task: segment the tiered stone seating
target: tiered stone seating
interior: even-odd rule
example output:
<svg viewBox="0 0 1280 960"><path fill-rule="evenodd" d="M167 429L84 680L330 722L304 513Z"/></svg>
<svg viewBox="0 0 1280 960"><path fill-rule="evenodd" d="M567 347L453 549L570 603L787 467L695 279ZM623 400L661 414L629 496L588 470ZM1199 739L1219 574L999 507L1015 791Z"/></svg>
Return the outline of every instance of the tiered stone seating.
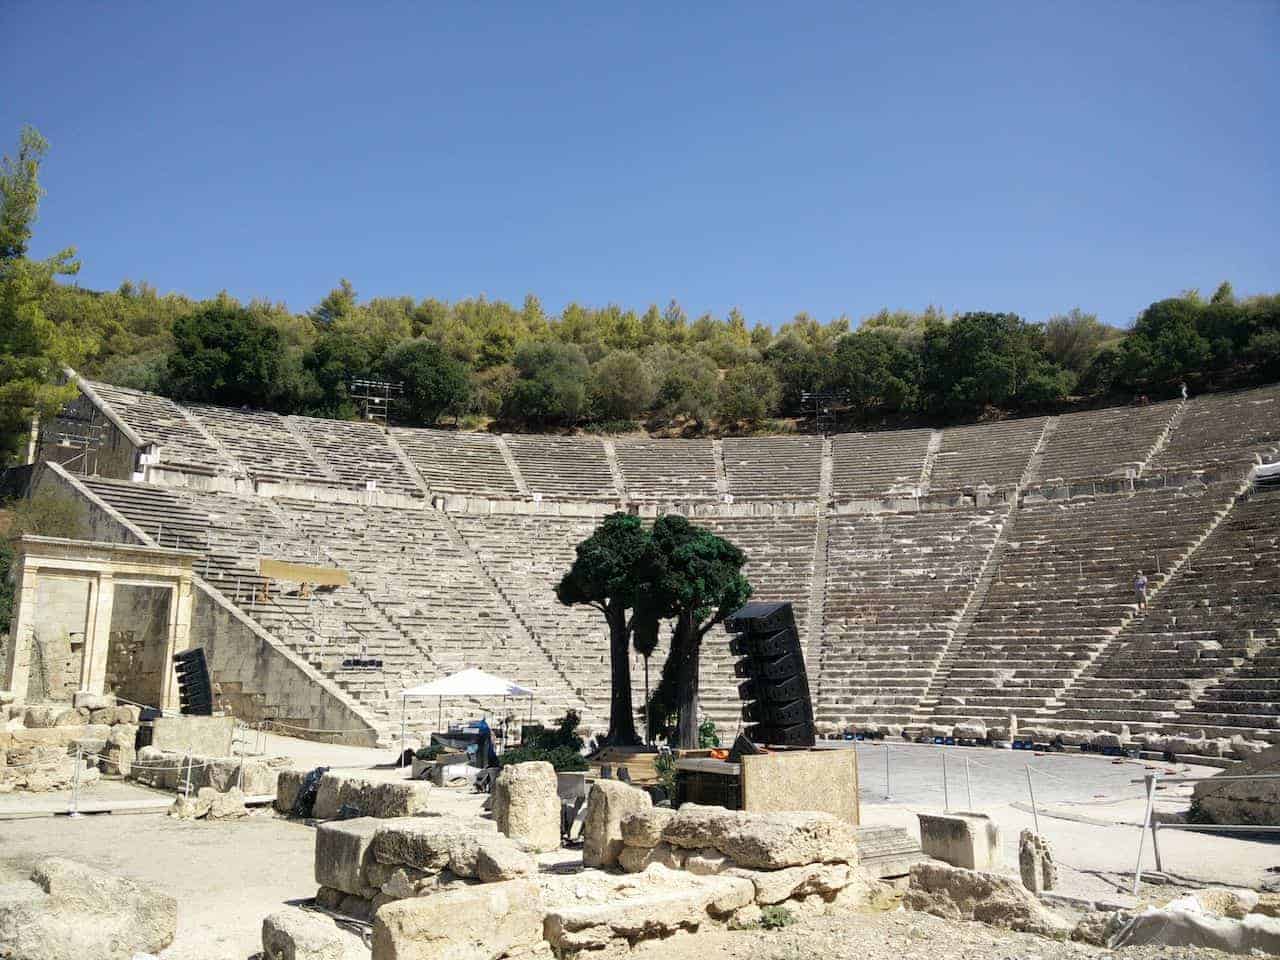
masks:
<svg viewBox="0 0 1280 960"><path fill-rule="evenodd" d="M1040 472L1040 479L1100 478L1136 469L1149 455L1177 410L1178 402L1171 402L1075 413L1061 416L1045 447Z"/></svg>
<svg viewBox="0 0 1280 960"><path fill-rule="evenodd" d="M813 498L819 490L823 444L820 439L809 437L790 438L732 438L723 440L723 455L730 493L735 497L784 499Z"/></svg>
<svg viewBox="0 0 1280 960"><path fill-rule="evenodd" d="M617 438L614 444L629 496L636 499L662 499L712 498L716 496L716 474L712 442L707 440L678 440Z"/></svg>
<svg viewBox="0 0 1280 960"><path fill-rule="evenodd" d="M255 479L269 481L289 481L308 484L333 485L333 481L287 428L282 417L272 412L230 409L223 407L193 404L188 407L205 428L240 462Z"/></svg>
<svg viewBox="0 0 1280 960"><path fill-rule="evenodd" d="M971 720L1006 721L1011 713L1026 718L1056 711L1062 691L1104 649L1136 609L1132 585L1138 569L1145 571L1153 588L1162 582L1164 574L1195 542L1230 498L1230 484L1200 489L1197 495L1173 489L1127 495L1073 500L1019 510L994 582L963 644L948 665L934 718L941 723Z"/></svg>
<svg viewBox="0 0 1280 960"><path fill-rule="evenodd" d="M815 517L746 517L742 518L699 518L695 522L738 546L749 558L743 572L753 587L753 600L792 603L797 628L802 645L808 642L808 616L814 567ZM722 741L740 725L740 702L728 634L718 627L704 638L700 668L700 708L719 725ZM810 672L811 696L816 694L815 652L806 651L806 663Z"/></svg>
<svg viewBox="0 0 1280 960"><path fill-rule="evenodd" d="M195 428L173 401L155 395L102 383L90 382L90 387L114 413L145 441L157 443L161 463L186 470L209 474L238 472L237 468Z"/></svg>
<svg viewBox="0 0 1280 960"><path fill-rule="evenodd" d="M609 714L610 667L608 629L599 610L582 605L567 608L559 603L553 590L572 564L576 545L589 536L598 524L598 519L519 515L458 515L454 517L457 527L530 632L534 634L569 679L591 715L602 720ZM633 668L633 683L636 707L641 703L642 673ZM638 658L632 667L643 667Z"/></svg>
<svg viewBox="0 0 1280 960"><path fill-rule="evenodd" d="M366 481L375 481L377 489L386 492L417 497L423 494L405 466L388 443L382 428L374 423L341 421L289 416L289 421L303 436L332 472L348 486L357 489L366 489Z"/></svg>
<svg viewBox="0 0 1280 960"><path fill-rule="evenodd" d="M929 429L843 434L833 437L832 493L837 496L878 497L893 492L915 492L919 486L932 433Z"/></svg>
<svg viewBox="0 0 1280 960"><path fill-rule="evenodd" d="M1257 389L1193 397L1188 403L1187 409L1165 448L1153 459L1151 469L1179 472L1203 469L1212 466L1252 461L1257 454L1272 455L1280 450L1280 384Z"/></svg>
<svg viewBox="0 0 1280 960"><path fill-rule="evenodd" d="M280 500L292 523L348 573L412 646L420 659L406 665L407 678L416 683L473 666L498 673L534 689L541 716L558 715L569 707L581 708L581 701L573 696L547 656L529 643L515 627L504 604L464 552L449 536L446 519L435 510L326 504L303 500ZM384 691L392 699L398 698L399 689Z"/></svg>
<svg viewBox="0 0 1280 960"><path fill-rule="evenodd" d="M407 428L391 428L391 434L405 451L431 491L498 496L517 495L519 489L498 446L498 439L490 435Z"/></svg>
<svg viewBox="0 0 1280 960"><path fill-rule="evenodd" d="M987 485L995 488L1016 486L1021 479L1044 427L1045 418L1029 418L945 430L942 434L942 443L936 454L930 477L930 487L935 491Z"/></svg>
<svg viewBox="0 0 1280 960"><path fill-rule="evenodd" d="M1070 690L1060 717L1113 727L1121 723L1167 729L1183 724L1209 730L1211 736L1251 735L1260 728L1280 737L1280 661L1276 657L1276 615L1280 599L1280 492L1265 492L1240 501L1150 604L1148 613L1132 620L1106 653Z"/></svg>
<svg viewBox="0 0 1280 960"><path fill-rule="evenodd" d="M562 499L575 498L616 498L618 494L602 442L595 437L505 436L504 438L531 493Z"/></svg>
<svg viewBox="0 0 1280 960"><path fill-rule="evenodd" d="M820 720L858 726L908 722L924 695L1005 518L1003 509L914 513L889 513L832 517L829 523L827 547L827 580L821 658L821 679L817 712Z"/></svg>
<svg viewBox="0 0 1280 960"><path fill-rule="evenodd" d="M263 593L264 581L258 571L258 557L327 565L317 547L276 518L264 500L213 493L178 492L161 487L95 478L83 478L85 485L161 545L197 551L204 556L194 565L197 574L255 620L276 639L346 690L369 711L371 718L389 728L393 723L386 694L408 662L399 639L358 590L345 586L302 597L297 585L273 584L269 596ZM375 675L342 671L342 660L359 654L384 658L385 671Z"/></svg>

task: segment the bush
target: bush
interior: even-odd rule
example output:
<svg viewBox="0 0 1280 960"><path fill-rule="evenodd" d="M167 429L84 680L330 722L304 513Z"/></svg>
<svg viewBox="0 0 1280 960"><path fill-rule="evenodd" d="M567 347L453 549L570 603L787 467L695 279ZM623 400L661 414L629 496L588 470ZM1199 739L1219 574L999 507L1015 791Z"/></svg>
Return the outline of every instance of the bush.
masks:
<svg viewBox="0 0 1280 960"><path fill-rule="evenodd" d="M674 756L668 752L663 752L656 758L654 765L658 780L672 805L675 806L676 792L675 763Z"/></svg>
<svg viewBox="0 0 1280 960"><path fill-rule="evenodd" d="M760 923L761 928L767 930L781 929L794 924L796 919L789 909L781 905L770 905L762 908Z"/></svg>
<svg viewBox="0 0 1280 960"><path fill-rule="evenodd" d="M716 726L713 720L709 718L705 718L700 723L698 729L699 745L700 749L706 749L715 748L720 746L720 740L718 736Z"/></svg>
<svg viewBox="0 0 1280 960"><path fill-rule="evenodd" d="M434 761L441 755L449 751L441 744L434 743L427 746L421 747L414 754L417 759L425 761Z"/></svg>
<svg viewBox="0 0 1280 960"><path fill-rule="evenodd" d="M588 767L586 759L578 750L568 747L547 748L530 746L522 746L505 751L500 757L500 766L507 766L525 762L542 761L550 763L557 772L585 771Z"/></svg>

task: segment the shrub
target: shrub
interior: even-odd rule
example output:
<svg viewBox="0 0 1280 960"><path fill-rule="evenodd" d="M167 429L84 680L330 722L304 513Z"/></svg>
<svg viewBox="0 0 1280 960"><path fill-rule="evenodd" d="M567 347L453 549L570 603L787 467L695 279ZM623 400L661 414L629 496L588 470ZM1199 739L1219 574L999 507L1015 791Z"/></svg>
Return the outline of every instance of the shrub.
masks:
<svg viewBox="0 0 1280 960"><path fill-rule="evenodd" d="M720 746L720 740L718 736L716 726L713 720L709 718L704 718L700 723L698 728L699 746L700 749L706 749L715 748Z"/></svg>
<svg viewBox="0 0 1280 960"><path fill-rule="evenodd" d="M761 928L767 930L780 929L794 924L796 919L789 909L781 905L770 905L762 908L760 923Z"/></svg>
<svg viewBox="0 0 1280 960"><path fill-rule="evenodd" d="M587 761L578 750L568 747L549 748L530 746L522 746L505 751L500 758L501 767L525 762L542 761L550 763L557 772L565 772L582 771L588 768Z"/></svg>

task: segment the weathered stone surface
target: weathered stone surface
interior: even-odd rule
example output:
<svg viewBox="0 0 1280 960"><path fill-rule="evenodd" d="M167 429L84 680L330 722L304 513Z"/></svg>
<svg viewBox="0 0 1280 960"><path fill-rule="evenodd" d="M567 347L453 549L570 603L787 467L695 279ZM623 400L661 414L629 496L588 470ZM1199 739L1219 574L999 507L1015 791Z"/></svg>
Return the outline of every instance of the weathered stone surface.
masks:
<svg viewBox="0 0 1280 960"><path fill-rule="evenodd" d="M560 805L554 768L548 762L536 761L504 767L498 777L493 790L492 815L501 833L523 842L532 849L542 852L558 849L560 845Z"/></svg>
<svg viewBox="0 0 1280 960"><path fill-rule="evenodd" d="M620 825L624 845L631 847L654 847L661 843L664 830L675 814L673 809L651 807L624 815Z"/></svg>
<svg viewBox="0 0 1280 960"><path fill-rule="evenodd" d="M200 819L209 815L216 792L206 787L189 796L182 794L178 795L169 811L169 816L179 819L186 820Z"/></svg>
<svg viewBox="0 0 1280 960"><path fill-rule="evenodd" d="M537 864L531 856L518 848L513 842L498 836L482 841L477 858L477 878L485 883L504 881L534 875L537 871Z"/></svg>
<svg viewBox="0 0 1280 960"><path fill-rule="evenodd" d="M0 899L0 946L5 957L22 960L129 960L136 954L157 954L171 943L177 927L177 905L173 898L128 879L117 877L70 860L52 857L38 862L32 874L33 882L15 896Z"/></svg>
<svg viewBox="0 0 1280 960"><path fill-rule="evenodd" d="M664 843L652 847L624 847L619 855L618 864L623 870L629 873L644 872L651 864L658 864L672 870L682 870L687 852Z"/></svg>
<svg viewBox="0 0 1280 960"><path fill-rule="evenodd" d="M1202 780L1195 785L1192 796L1193 807L1211 822L1229 824L1280 825L1280 780L1249 780L1222 782L1216 776ZM1280 768L1280 744L1258 753L1251 754L1240 764L1224 771L1221 775L1244 776L1254 773L1273 773Z"/></svg>
<svg viewBox="0 0 1280 960"><path fill-rule="evenodd" d="M727 870L727 875L741 877L753 882L755 903L762 906L781 903L785 901L817 895L828 901L847 888L853 887L853 892L844 905L850 906L865 903L870 893L870 884L857 868L844 864L811 864L770 871L750 870L734 867Z"/></svg>
<svg viewBox="0 0 1280 960"><path fill-rule="evenodd" d="M276 786L276 798L274 802L274 809L278 812L285 815L292 815L302 783L308 771L292 769L283 769L278 771Z"/></svg>
<svg viewBox="0 0 1280 960"><path fill-rule="evenodd" d="M570 902L548 906L545 937L558 952L599 949L669 936L680 931L695 931L710 919L725 918L754 901L754 888L750 881L732 876L694 877L653 865L640 877L627 877L614 890L594 899L575 898ZM639 884L642 879L651 882Z"/></svg>
<svg viewBox="0 0 1280 960"><path fill-rule="evenodd" d="M1280 920L1258 914L1250 914L1239 920L1215 916L1176 902L1164 908L1151 907L1130 918L1112 937L1110 945L1116 948L1151 944L1157 945L1199 947L1246 955L1280 954Z"/></svg>
<svg viewBox="0 0 1280 960"><path fill-rule="evenodd" d="M77 691L73 696L73 705L78 708L82 708L90 711L112 707L116 706L117 701L113 694L100 694L83 691Z"/></svg>
<svg viewBox="0 0 1280 960"><path fill-rule="evenodd" d="M384 818L414 816L427 811L431 784L418 781L374 781L330 772L325 774L321 779L313 810L316 819L331 819L337 816L343 807L351 807L359 811L362 816Z"/></svg>
<svg viewBox="0 0 1280 960"><path fill-rule="evenodd" d="M244 802L244 795L237 787L233 787L225 792L215 792L212 798L208 818L213 820L241 819L249 814ZM202 793L209 788L202 788Z"/></svg>
<svg viewBox="0 0 1280 960"><path fill-rule="evenodd" d="M322 824L317 828L314 856L314 878L318 884L371 900L379 891L368 883L365 874L367 866L373 859L372 842L383 821L371 817Z"/></svg>
<svg viewBox="0 0 1280 960"><path fill-rule="evenodd" d="M752 869L776 869L818 862L858 862L856 830L853 826L829 814L803 811L758 814L726 811L722 808L684 804L663 830L663 840L671 845L688 849L715 848L740 866Z"/></svg>
<svg viewBox="0 0 1280 960"><path fill-rule="evenodd" d="M684 869L693 875L708 876L719 874L735 864L724 855L711 847L703 850L690 852L685 858Z"/></svg>
<svg viewBox="0 0 1280 960"><path fill-rule="evenodd" d="M924 854L954 866L972 870L987 870L1000 866L1002 846L998 824L985 814L971 813L933 814L919 813L918 817L920 828L921 844Z"/></svg>
<svg viewBox="0 0 1280 960"><path fill-rule="evenodd" d="M904 906L951 920L973 919L996 926L1062 939L1070 934L1072 926L1042 905L1037 898L1012 879L991 873L970 870L937 863L920 863L912 866L909 887L903 899Z"/></svg>
<svg viewBox="0 0 1280 960"><path fill-rule="evenodd" d="M269 915L263 920L262 931L263 956L269 960L365 960L367 954L358 938L341 930L332 919L296 908L285 908Z"/></svg>
<svg viewBox="0 0 1280 960"><path fill-rule="evenodd" d="M583 864L587 867L602 867L615 865L623 846L621 823L624 816L652 808L652 800L648 793L620 781L610 780L598 780L592 786L588 796L583 833Z"/></svg>
<svg viewBox="0 0 1280 960"><path fill-rule="evenodd" d="M537 871L535 860L507 837L480 828L473 821L447 816L431 816L384 821L376 832L371 847L373 858L380 864L401 865L426 873L438 873L447 870L457 877L493 882L534 875Z"/></svg>
<svg viewBox="0 0 1280 960"><path fill-rule="evenodd" d="M1046 839L1030 830L1025 829L1020 833L1019 848L1019 863L1021 879L1024 887L1035 894L1054 889L1057 884L1057 869L1050 843Z"/></svg>
<svg viewBox="0 0 1280 960"><path fill-rule="evenodd" d="M545 912L538 886L530 880L512 880L506 882L466 887L426 897L398 900L380 907L374 918L372 958L378 960L491 960L519 950L535 948L542 939Z"/></svg>

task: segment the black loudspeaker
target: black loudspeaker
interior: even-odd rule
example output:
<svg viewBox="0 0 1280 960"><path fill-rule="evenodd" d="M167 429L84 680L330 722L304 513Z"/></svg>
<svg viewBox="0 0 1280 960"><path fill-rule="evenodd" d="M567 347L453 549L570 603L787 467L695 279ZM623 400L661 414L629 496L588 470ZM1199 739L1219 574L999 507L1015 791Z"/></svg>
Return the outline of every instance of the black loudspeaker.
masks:
<svg viewBox="0 0 1280 960"><path fill-rule="evenodd" d="M210 716L213 712L213 693L205 656L202 648L194 648L174 655L174 659L179 693L180 711L183 715Z"/></svg>
<svg viewBox="0 0 1280 960"><path fill-rule="evenodd" d="M733 636L730 642L732 653L740 658L735 665L735 675L744 680L738 686L739 697L743 701L742 716L750 725L745 732L753 743L793 746L813 746L815 741L814 719L803 655L790 603L748 603L725 620L726 628Z"/></svg>

